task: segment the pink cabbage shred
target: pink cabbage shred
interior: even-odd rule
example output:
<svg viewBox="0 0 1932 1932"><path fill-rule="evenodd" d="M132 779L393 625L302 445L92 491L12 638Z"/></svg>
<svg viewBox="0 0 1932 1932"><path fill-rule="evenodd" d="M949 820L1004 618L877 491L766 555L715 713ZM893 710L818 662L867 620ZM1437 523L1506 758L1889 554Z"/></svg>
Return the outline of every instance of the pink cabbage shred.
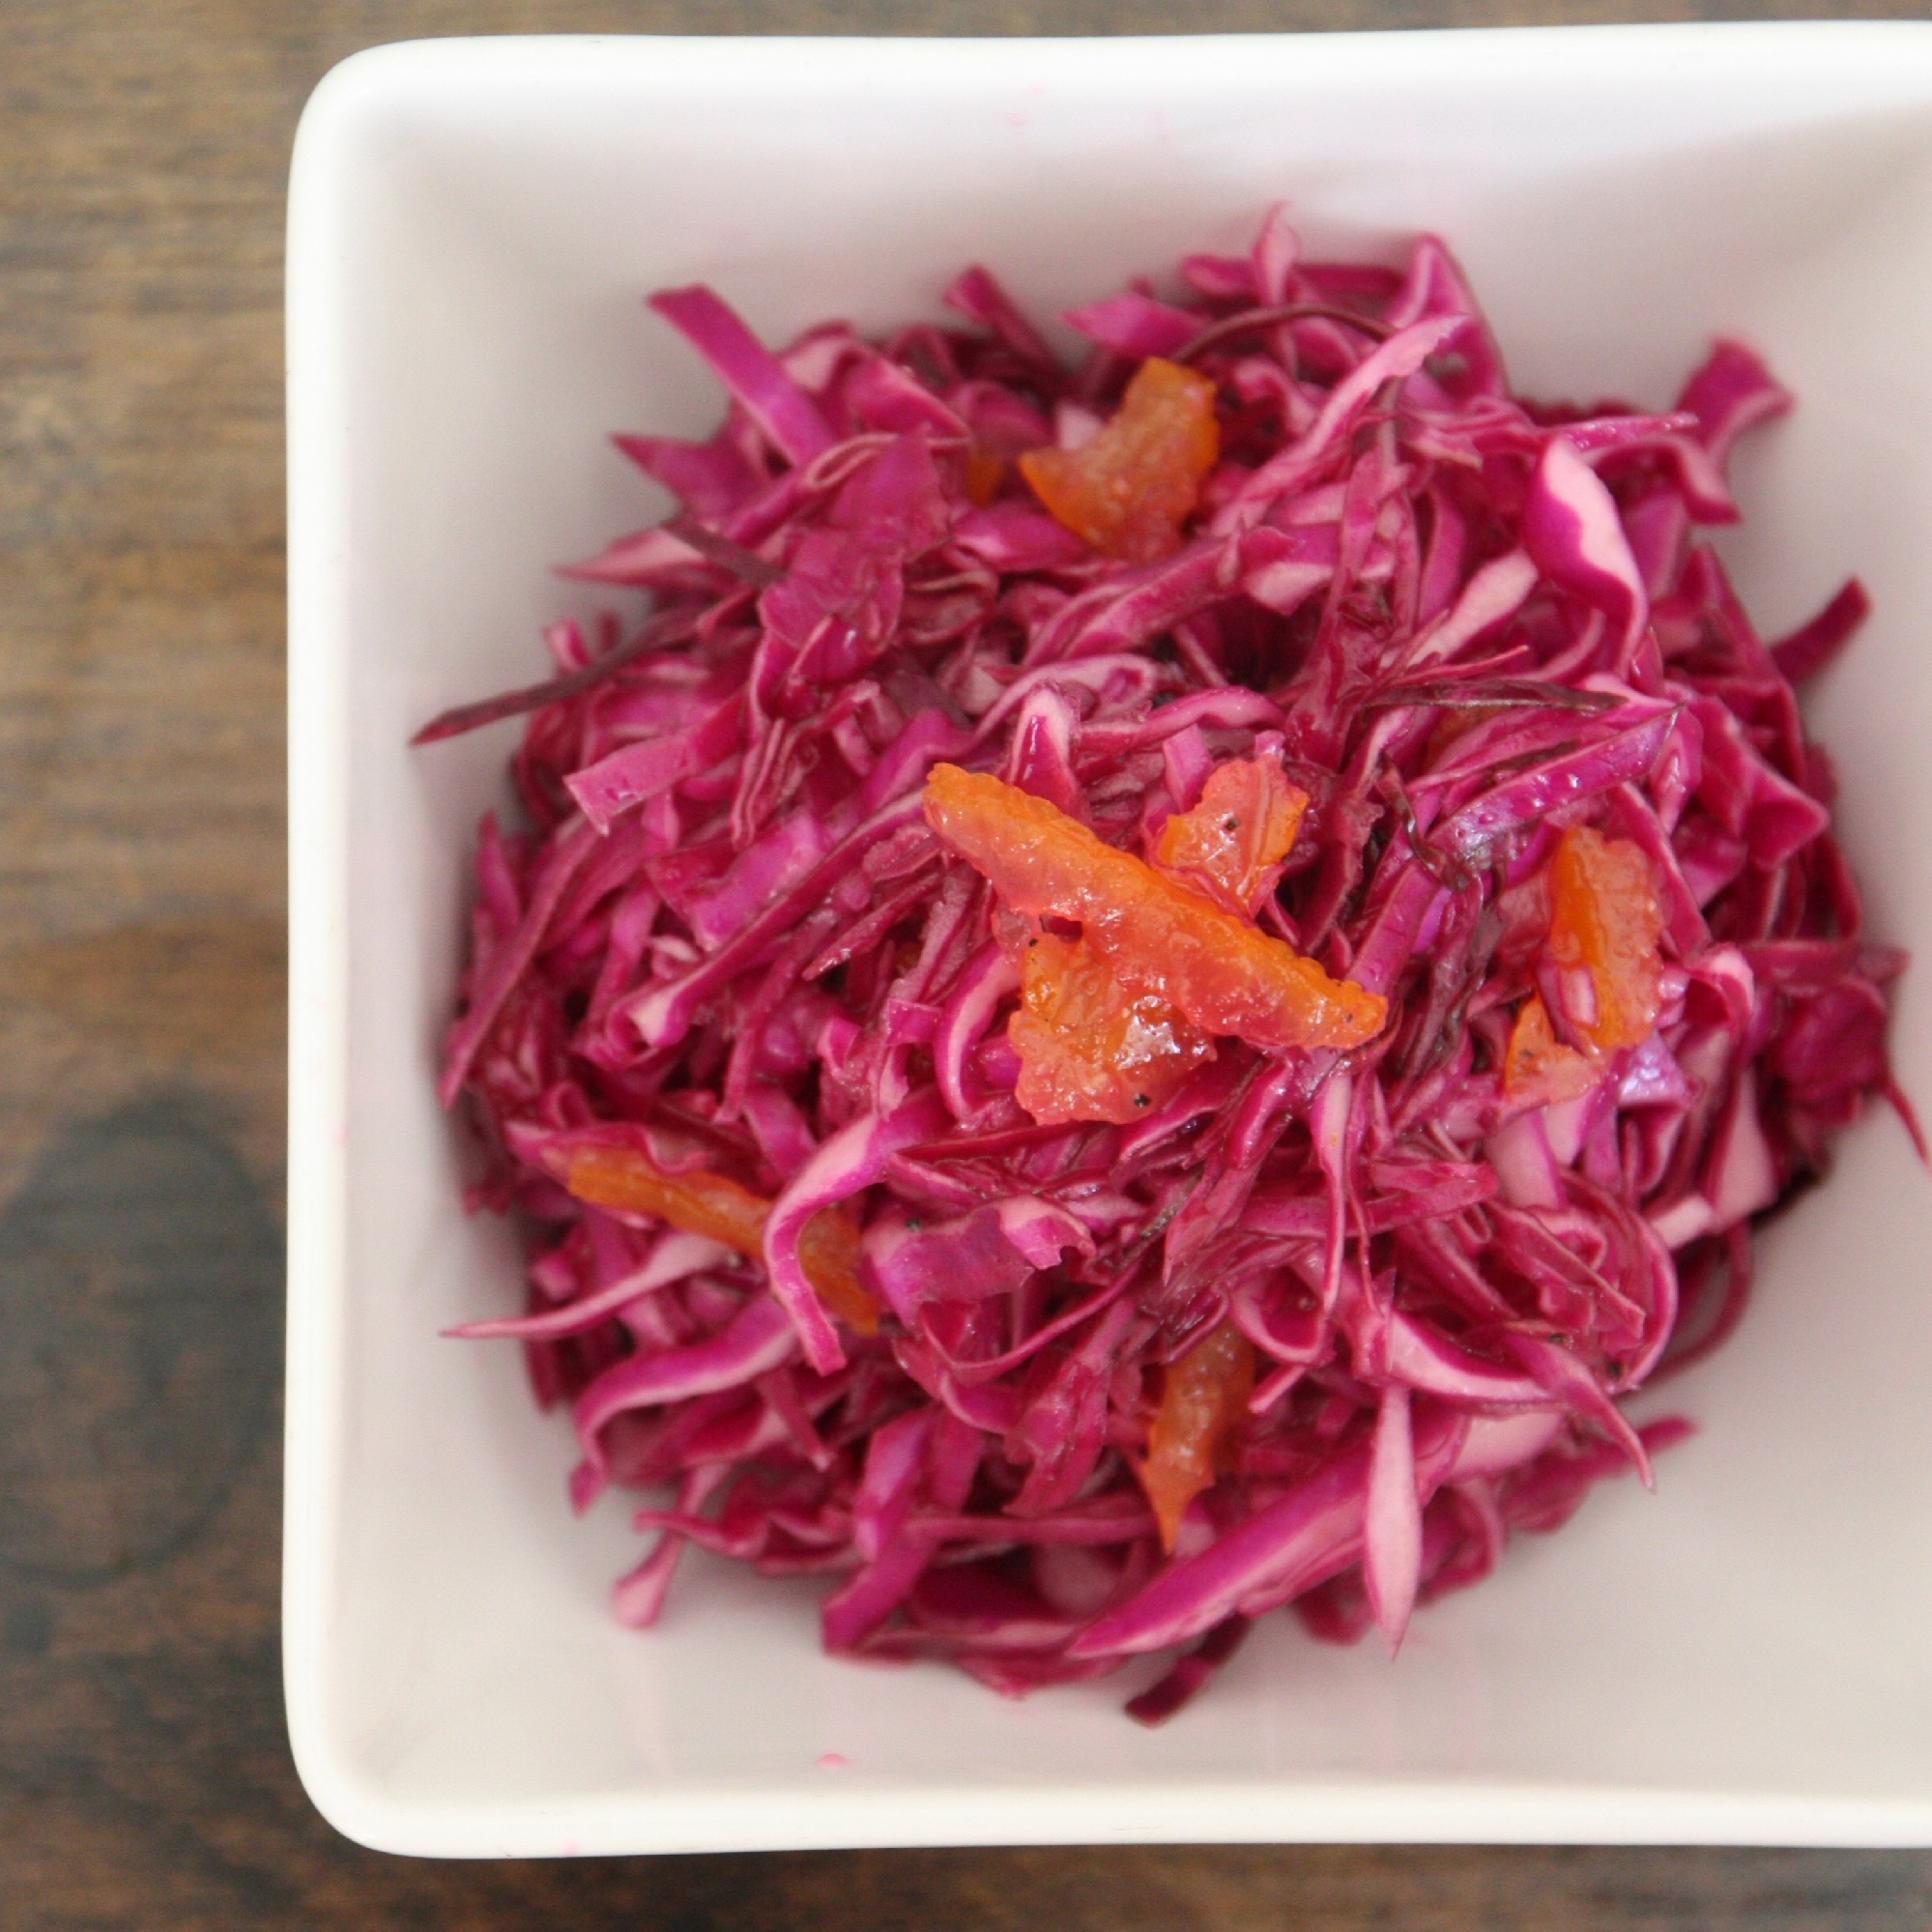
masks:
<svg viewBox="0 0 1932 1932"><path fill-rule="evenodd" d="M945 1658L1009 1695L1165 1656L1130 1712L1155 1723L1202 1687L1258 1616L1287 1606L1318 1636L1347 1642L1492 1571L1514 1532L1556 1528L1600 1477L1649 1463L1687 1424L1629 1422L1622 1399L1719 1343L1748 1298L1752 1225L1825 1171L1831 1136L1887 1094L1887 990L1904 956L1864 937L1858 888L1829 826L1834 776L1794 699L1866 613L1856 581L1782 643L1762 641L1700 529L1735 521L1728 452L1791 400L1746 346L1719 341L1668 413L1525 402L1449 252L1424 237L1402 269L1306 261L1279 210L1245 257L1190 256L1165 300L1143 285L1065 318L1091 345L1070 369L982 268L948 292L967 327L910 326L877 343L829 322L774 354L707 288L654 297L731 395L709 441L617 440L683 507L569 572L647 596L648 616L552 627L553 681L446 715L422 738L527 712L513 771L521 828L482 822L469 957L441 1091L467 1099L488 1153L472 1205L519 1213L530 1235L528 1312L459 1332L521 1339L537 1399L575 1418L580 1510L611 1485L649 1492L642 1562L615 1587L621 1620L650 1625L689 1543L776 1574L823 1573L826 1648L860 1659ZM1133 1125L1037 1125L1013 1099L1015 975L993 937L991 890L926 827L920 791L937 760L998 774L1140 851L1222 761L1272 756L1312 800L1264 924L1392 1003L1382 1035L1343 1056L1226 1041L1173 1099ZM1665 916L1663 1005L1655 1032L1561 1105L1511 1104L1499 1075L1513 1009L1548 976L1538 879L1563 828L1580 823L1642 848ZM1109 561L1046 514L1009 459L1092 435L1147 355L1187 362L1215 381L1222 453L1175 554L1135 566ZM1137 1474L1166 1365L1226 1322L1251 1341L1261 1368L1228 1464L1165 1554ZM575 1199L560 1184L574 1148L616 1140L775 1198L761 1255ZM836 1201L864 1228L860 1276L884 1312L871 1338L805 1305L797 1231Z"/></svg>

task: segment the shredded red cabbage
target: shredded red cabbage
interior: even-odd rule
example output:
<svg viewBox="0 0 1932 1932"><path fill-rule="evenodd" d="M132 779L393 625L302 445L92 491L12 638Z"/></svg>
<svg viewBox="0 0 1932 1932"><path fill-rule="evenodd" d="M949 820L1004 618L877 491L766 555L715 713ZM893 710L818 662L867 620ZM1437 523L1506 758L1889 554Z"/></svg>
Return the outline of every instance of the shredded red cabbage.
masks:
<svg viewBox="0 0 1932 1932"><path fill-rule="evenodd" d="M1904 957L1864 937L1858 890L1829 828L1831 765L1804 735L1792 684L1832 657L1867 609L1856 581L1790 639L1766 645L1696 529L1737 518L1724 469L1733 440L1790 401L1745 346L1720 342L1668 414L1526 403L1443 245L1425 237L1402 271L1306 261L1278 211L1247 258L1189 257L1168 301L1140 287L1065 318L1093 345L1071 372L983 268L949 292L971 327L910 326L879 343L827 323L775 355L707 288L653 298L732 395L711 440L617 439L683 506L570 573L649 593L641 630L553 628L554 680L439 719L424 738L528 711L513 771L524 828L482 822L470 955L441 1090L469 1097L489 1152L472 1205L520 1211L533 1232L528 1314L460 1332L521 1338L538 1401L572 1408L580 1509L610 1485L675 1491L637 1515L651 1543L616 1594L625 1623L652 1622L687 1543L781 1573L826 1572L825 1645L866 1659L946 1658L1007 1694L1178 1652L1129 1711L1157 1723L1196 1692L1265 1611L1291 1604L1319 1637L1399 1636L1414 1605L1486 1575L1514 1531L1555 1528L1600 1476L1648 1462L1686 1424L1629 1425L1620 1399L1723 1340L1749 1292L1751 1225L1826 1168L1830 1137L1890 1084L1885 991ZM1261 932L1389 1003L1386 1026L1349 1052L1220 1041L1144 1118L1039 1122L1015 1100L1016 921L921 809L935 764L997 775L1138 855L1234 760L1276 768L1308 805L1255 914ZM1046 511L1013 459L1093 443L1150 357L1211 381L1219 451L1167 554L1119 562ZM1562 948L1561 865L1610 852L1655 915L1639 1037L1608 1045L1602 987ZM1149 1505L1181 1365L1235 1359L1194 1379L1231 1409L1169 1539ZM589 1205L575 1164L590 1149L716 1197L702 1212ZM856 1256L843 1303L810 1257L829 1209Z"/></svg>

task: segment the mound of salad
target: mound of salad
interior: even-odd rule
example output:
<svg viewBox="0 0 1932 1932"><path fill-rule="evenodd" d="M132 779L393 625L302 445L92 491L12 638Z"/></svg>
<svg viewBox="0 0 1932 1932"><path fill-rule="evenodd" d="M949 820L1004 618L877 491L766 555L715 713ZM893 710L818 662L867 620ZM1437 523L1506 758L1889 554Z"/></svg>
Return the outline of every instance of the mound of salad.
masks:
<svg viewBox="0 0 1932 1932"><path fill-rule="evenodd" d="M1400 1640L1414 1607L1490 1572L1514 1532L1554 1529L1604 1475L1638 1472L1687 1424L1631 1425L1622 1399L1722 1341L1748 1299L1752 1224L1825 1171L1832 1134L1888 1095L1887 990L1904 956L1864 937L1858 888L1830 828L1833 777L1793 697L1866 614L1856 580L1781 643L1763 642L1699 530L1735 521L1728 452L1791 400L1748 347L1720 340L1668 413L1525 401L1451 254L1425 236L1402 268L1308 261L1279 209L1243 257L1189 256L1165 296L1146 281L1063 318L1089 346L1071 367L981 267L947 291L963 327L915 323L879 341L826 322L774 354L705 286L651 297L731 397L710 440L616 439L682 508L568 573L647 595L642 617L551 629L551 679L445 715L421 741L521 713L516 825L482 821L468 959L441 1092L468 1103L487 1154L472 1205L520 1214L530 1234L527 1313L457 1331L520 1340L538 1401L570 1409L579 1510L612 1485L647 1491L640 1563L615 1586L620 1619L650 1625L689 1543L775 1574L824 1573L824 1645L862 1659L945 1658L1005 1694L1168 1658L1127 1710L1156 1723L1199 1690L1258 1617L1287 1606L1320 1638Z"/></svg>

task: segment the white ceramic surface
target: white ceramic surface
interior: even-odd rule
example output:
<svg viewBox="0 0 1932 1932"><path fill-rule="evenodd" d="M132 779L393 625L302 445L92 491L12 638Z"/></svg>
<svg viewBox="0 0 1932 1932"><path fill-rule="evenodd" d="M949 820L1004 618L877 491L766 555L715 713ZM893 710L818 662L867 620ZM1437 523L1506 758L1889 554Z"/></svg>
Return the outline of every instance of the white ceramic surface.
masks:
<svg viewBox="0 0 1932 1932"><path fill-rule="evenodd" d="M1908 1087L1932 1100L1932 27L1863 24L1074 43L560 40L424 43L358 55L317 90L296 146L289 234L292 951L286 1668L293 1745L309 1793L344 1832L393 1851L503 1855L947 1842L1383 1838L1932 1843L1932 1192L1889 1117L1852 1135L1837 1178L1765 1239L1759 1305L1729 1351L1666 1393L1703 1430L1663 1460L1659 1494L1609 1483L1561 1536L1522 1541L1491 1582L1421 1614L1400 1658L1318 1647L1274 1618L1198 1706L1154 1734L1121 1717L1119 1681L1005 1703L939 1667L872 1672L818 1654L812 1594L690 1559L658 1631L617 1629L606 1592L636 1547L617 1505L578 1523L564 1506L567 1427L533 1412L513 1348L439 1341L439 1328L517 1301L511 1240L457 1210L458 1146L431 1090L453 979L474 819L498 794L511 727L412 754L408 733L441 706L539 675L538 625L599 600L548 573L664 507L603 440L612 428L702 432L721 404L696 359L639 304L654 286L708 279L772 339L830 312L872 326L925 312L959 264L985 259L1038 314L1099 296L1189 247L1243 245L1266 203L1285 195L1321 248L1388 255L1416 227L1439 228L1460 252L1528 390L1665 402L1714 330L1749 334L1803 400L1743 462L1747 527L1727 548L1767 630L1794 622L1856 568L1879 614L1811 707L1844 772L1843 831L1868 883L1874 930L1920 953L1897 1009L1896 1058Z"/></svg>

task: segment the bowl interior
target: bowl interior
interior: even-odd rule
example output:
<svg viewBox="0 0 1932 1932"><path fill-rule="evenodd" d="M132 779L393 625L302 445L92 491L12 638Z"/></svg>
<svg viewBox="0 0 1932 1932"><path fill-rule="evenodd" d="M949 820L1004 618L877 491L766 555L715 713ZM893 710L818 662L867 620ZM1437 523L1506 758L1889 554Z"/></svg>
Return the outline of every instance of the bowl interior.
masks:
<svg viewBox="0 0 1932 1932"><path fill-rule="evenodd" d="M412 753L408 734L441 706L541 676L540 625L610 601L549 574L668 506L604 441L617 428L703 434L722 401L695 358L639 303L656 286L709 280L771 341L829 313L876 327L925 314L962 263L986 261L1037 316L1099 296L1197 247L1241 247L1269 201L1292 202L1312 251L1393 257L1419 227L1451 240L1527 391L1665 405L1715 332L1747 335L1801 396L1796 416L1752 441L1739 478L1748 522L1723 543L1763 630L1789 628L1856 570L1878 614L1809 707L1843 774L1842 830L1867 886L1872 930L1932 961L1932 661L1922 623L1932 591L1932 43L1920 29L1867 26L1081 43L447 42L363 55L324 83L298 148L291 240L296 791L347 784L340 869L297 842L297 915L346 962L338 1090L298 1085L291 1165L318 1179L293 1221L289 1704L303 1776L345 1831L397 1850L493 1853L972 1840L1390 1836L1932 1839L1932 1418L1922 1367L1932 1356L1932 1190L1889 1117L1849 1135L1837 1176L1762 1238L1758 1305L1727 1351L1650 1399L1701 1427L1661 1463L1658 1495L1610 1482L1559 1537L1519 1541L1489 1583L1421 1613L1400 1658L1321 1647L1274 1618L1195 1710L1156 1734L1121 1718L1124 1679L1007 1704L939 1667L873 1672L820 1656L812 1588L762 1582L692 1555L656 1632L617 1629L606 1589L639 1550L620 1504L570 1518L568 1426L533 1411L513 1347L441 1341L439 1329L519 1302L511 1236L459 1211L462 1148L431 1089L459 954L475 820L502 798L512 727ZM1932 979L1906 980L1894 1038L1904 1085L1932 1105ZM297 1054L324 1024L297 999Z"/></svg>

